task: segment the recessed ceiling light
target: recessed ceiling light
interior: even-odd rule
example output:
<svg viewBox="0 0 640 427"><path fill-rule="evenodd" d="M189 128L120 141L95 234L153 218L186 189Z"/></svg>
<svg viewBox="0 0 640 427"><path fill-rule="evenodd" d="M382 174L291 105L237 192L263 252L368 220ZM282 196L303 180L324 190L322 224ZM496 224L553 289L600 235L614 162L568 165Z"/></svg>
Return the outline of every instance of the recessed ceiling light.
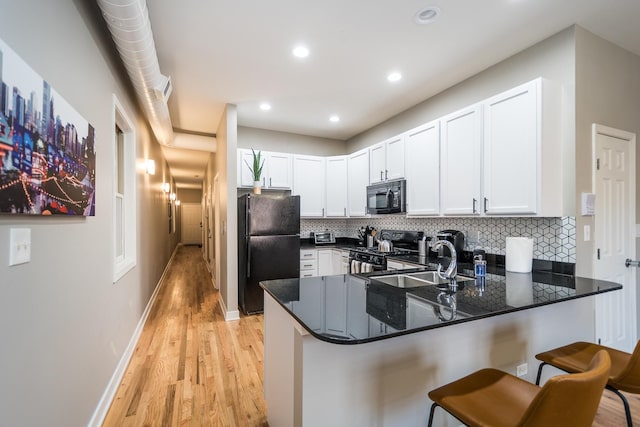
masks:
<svg viewBox="0 0 640 427"><path fill-rule="evenodd" d="M340 121L340 117L336 115L331 115L329 119L330 121L336 123L334 122L338 122Z"/></svg>
<svg viewBox="0 0 640 427"><path fill-rule="evenodd" d="M260 104L259 108L264 111L268 111L272 108L270 104L265 102Z"/></svg>
<svg viewBox="0 0 640 427"><path fill-rule="evenodd" d="M303 46L298 46L293 49L293 55L299 58L304 58L308 56L309 54L309 49Z"/></svg>
<svg viewBox="0 0 640 427"><path fill-rule="evenodd" d="M402 76L400 73L396 72L393 72L388 75L387 80L391 82L395 82L401 80Z"/></svg>
<svg viewBox="0 0 640 427"><path fill-rule="evenodd" d="M417 12L414 16L414 21L416 24L423 25L430 24L436 20L440 13L440 9L437 7L426 7L417 11Z"/></svg>

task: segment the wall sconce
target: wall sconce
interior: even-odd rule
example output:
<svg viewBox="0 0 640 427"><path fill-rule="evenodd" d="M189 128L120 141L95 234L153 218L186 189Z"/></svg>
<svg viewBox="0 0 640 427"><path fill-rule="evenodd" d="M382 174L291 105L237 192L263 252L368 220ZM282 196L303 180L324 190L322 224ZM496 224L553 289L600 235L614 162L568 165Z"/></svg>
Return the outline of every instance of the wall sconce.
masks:
<svg viewBox="0 0 640 427"><path fill-rule="evenodd" d="M162 188L162 189L165 193L169 193L170 189L170 184L168 183L163 183Z"/></svg>
<svg viewBox="0 0 640 427"><path fill-rule="evenodd" d="M155 161L152 159L147 159L145 163L145 165L146 173L150 175L155 175L155 170L156 172L155 165Z"/></svg>
<svg viewBox="0 0 640 427"><path fill-rule="evenodd" d="M175 203L176 206L180 206L181 205L181 201L180 200L176 200Z"/></svg>
<svg viewBox="0 0 640 427"><path fill-rule="evenodd" d="M176 201L176 195L175 193L171 193L170 196L170 200L174 201L175 199Z"/></svg>

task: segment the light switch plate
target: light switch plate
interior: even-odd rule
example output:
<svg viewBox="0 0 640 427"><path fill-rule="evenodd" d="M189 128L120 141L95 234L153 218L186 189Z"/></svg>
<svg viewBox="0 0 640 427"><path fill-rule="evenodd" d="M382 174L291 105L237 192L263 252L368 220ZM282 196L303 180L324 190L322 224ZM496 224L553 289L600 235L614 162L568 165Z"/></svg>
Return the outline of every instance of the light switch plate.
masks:
<svg viewBox="0 0 640 427"><path fill-rule="evenodd" d="M10 266L27 263L31 261L31 230L27 228L12 228L10 231L9 265Z"/></svg>

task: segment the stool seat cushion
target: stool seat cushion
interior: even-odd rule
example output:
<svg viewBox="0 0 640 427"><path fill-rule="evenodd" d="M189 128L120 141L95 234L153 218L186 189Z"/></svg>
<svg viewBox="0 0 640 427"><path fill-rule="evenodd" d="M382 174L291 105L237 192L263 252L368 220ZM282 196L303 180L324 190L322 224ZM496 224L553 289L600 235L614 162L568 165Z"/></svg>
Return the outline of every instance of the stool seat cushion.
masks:
<svg viewBox="0 0 640 427"><path fill-rule="evenodd" d="M431 400L443 407L453 415L469 426L483 426L504 427L517 425L540 390L537 386L496 369L483 369L434 390L428 393Z"/></svg>

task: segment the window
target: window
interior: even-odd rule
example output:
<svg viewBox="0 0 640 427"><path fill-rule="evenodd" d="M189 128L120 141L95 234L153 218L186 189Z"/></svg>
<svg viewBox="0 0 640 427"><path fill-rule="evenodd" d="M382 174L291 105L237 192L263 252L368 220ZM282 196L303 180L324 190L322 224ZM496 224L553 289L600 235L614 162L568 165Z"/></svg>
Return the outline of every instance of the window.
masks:
<svg viewBox="0 0 640 427"><path fill-rule="evenodd" d="M117 281L136 265L137 252L136 247L136 215L135 178L136 142L134 126L117 99L114 95L114 130L113 139L114 167L113 174L114 180L113 184L114 194L113 232L114 238L114 266L113 283Z"/></svg>

